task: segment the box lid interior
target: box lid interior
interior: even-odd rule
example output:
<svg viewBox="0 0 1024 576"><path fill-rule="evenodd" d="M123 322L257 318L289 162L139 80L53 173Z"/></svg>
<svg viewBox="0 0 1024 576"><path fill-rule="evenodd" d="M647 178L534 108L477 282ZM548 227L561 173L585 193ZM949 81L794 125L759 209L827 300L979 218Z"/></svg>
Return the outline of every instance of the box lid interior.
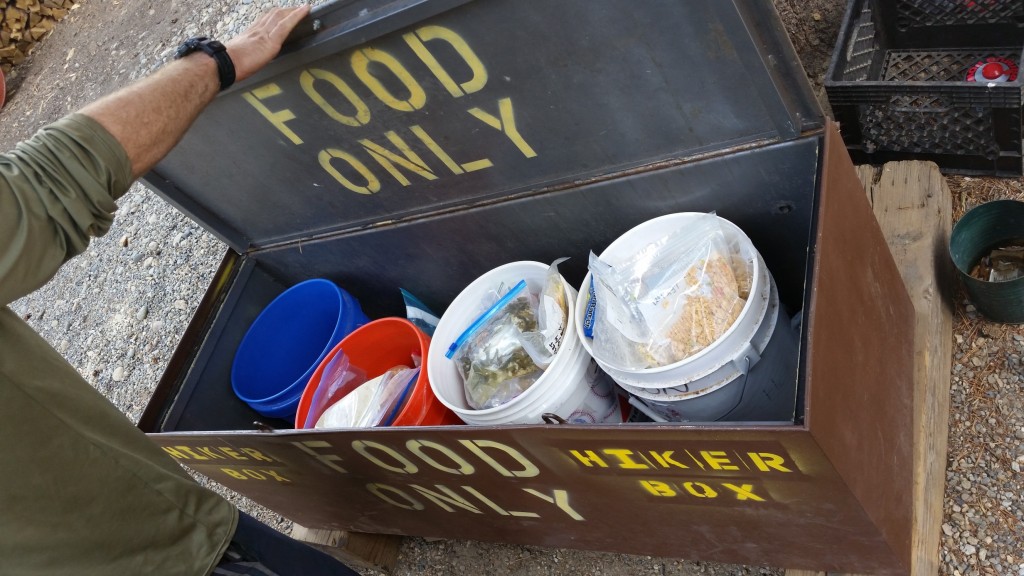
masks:
<svg viewBox="0 0 1024 576"><path fill-rule="evenodd" d="M622 175L642 166L676 163L796 138L821 126L822 115L791 44L771 4L754 0L626 3L613 0L401 0L342 0L322 5L302 24L277 60L260 73L221 95L201 116L180 144L145 178L145 182L240 253L550 191Z"/></svg>

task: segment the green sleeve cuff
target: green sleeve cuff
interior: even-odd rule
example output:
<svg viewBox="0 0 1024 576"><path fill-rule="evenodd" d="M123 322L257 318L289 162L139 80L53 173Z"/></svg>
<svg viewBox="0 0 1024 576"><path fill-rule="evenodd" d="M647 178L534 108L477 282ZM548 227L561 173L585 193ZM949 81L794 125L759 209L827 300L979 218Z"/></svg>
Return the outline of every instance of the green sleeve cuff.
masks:
<svg viewBox="0 0 1024 576"><path fill-rule="evenodd" d="M116 200L125 194L133 182L132 176L131 161L120 142L98 122L89 116L77 112L69 115L52 124L51 128L63 129L82 142L89 142L93 152L101 162L107 166L111 176L111 191L112 199Z"/></svg>

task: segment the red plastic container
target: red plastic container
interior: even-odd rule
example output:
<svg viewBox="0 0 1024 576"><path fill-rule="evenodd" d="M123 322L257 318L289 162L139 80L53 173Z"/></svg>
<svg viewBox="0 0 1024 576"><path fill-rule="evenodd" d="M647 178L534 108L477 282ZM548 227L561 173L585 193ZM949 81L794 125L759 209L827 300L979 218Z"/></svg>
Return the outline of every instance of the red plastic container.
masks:
<svg viewBox="0 0 1024 576"><path fill-rule="evenodd" d="M371 380L398 365L410 365L411 357L415 354L422 359L421 370L408 399L391 426L427 426L464 424L459 418L436 399L429 384L427 366L427 353L429 349L430 338L412 323L404 318L384 318L366 324L345 337L322 361L307 384L300 400L295 420L295 428L303 427L314 394L320 382L325 368L337 353L343 348L353 365L362 368Z"/></svg>

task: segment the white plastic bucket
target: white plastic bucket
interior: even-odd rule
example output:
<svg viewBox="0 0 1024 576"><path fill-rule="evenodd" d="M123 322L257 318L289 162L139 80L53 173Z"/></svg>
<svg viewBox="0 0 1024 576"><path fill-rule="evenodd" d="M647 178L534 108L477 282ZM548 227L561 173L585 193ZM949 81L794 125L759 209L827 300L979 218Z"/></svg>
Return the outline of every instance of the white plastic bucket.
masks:
<svg viewBox="0 0 1024 576"><path fill-rule="evenodd" d="M793 417L795 396L798 332L792 327L787 314L779 305L778 296L773 281L769 307L765 320L761 323L747 351L751 355L742 358L738 366L732 362L712 375L694 383L689 393L684 389L645 389L620 384L624 389L645 404L650 411L666 421L790 421Z"/></svg>
<svg viewBox="0 0 1024 576"><path fill-rule="evenodd" d="M734 223L718 218L727 240L739 244L741 257L753 265L750 294L736 321L721 337L701 351L673 364L646 369L624 369L596 359L599 365L625 390L640 399L656 413L669 421L684 420L713 421L746 413L759 420L772 420L786 411L785 389L789 388L789 399L795 392L796 372L795 368L796 338L791 334L777 333L776 326L790 324L779 304L777 291L767 267L749 239ZM702 213L678 213L664 216L640 224L619 237L599 256L608 264L616 266L649 244L706 215ZM759 372L788 371L788 379L771 385L782 388L778 394L746 394L748 384L760 385L772 383L762 381ZM577 300L574 315L576 328L588 353L592 353L592 341L582 335L588 299L584 296ZM757 365L767 360L769 354L772 368L757 370ZM591 276L588 272L581 291L590 289ZM752 405L739 411L738 402ZM778 341L768 350L769 341Z"/></svg>
<svg viewBox="0 0 1024 576"><path fill-rule="evenodd" d="M436 398L468 424L483 425L543 423L543 414L553 413L571 423L615 423L623 421L614 384L602 375L576 334L576 326L570 319L561 345L554 359L539 379L519 396L500 406L481 410L471 409L466 400L462 378L454 361L445 357L448 348L482 312L481 304L487 292L502 284L512 286L524 279L530 292L541 293L549 265L538 262L523 261L507 264L484 274L464 289L450 305L438 324L431 341L427 364L429 380ZM571 286L565 283L570 313L574 309L577 293Z"/></svg>

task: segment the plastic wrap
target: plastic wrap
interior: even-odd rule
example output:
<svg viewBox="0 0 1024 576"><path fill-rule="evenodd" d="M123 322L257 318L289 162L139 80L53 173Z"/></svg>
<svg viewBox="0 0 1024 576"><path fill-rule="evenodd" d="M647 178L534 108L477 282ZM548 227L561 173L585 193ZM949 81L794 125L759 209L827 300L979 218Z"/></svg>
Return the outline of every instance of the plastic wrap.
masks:
<svg viewBox="0 0 1024 576"><path fill-rule="evenodd" d="M363 370L351 364L349 358L343 351L339 350L324 369L319 383L311 401L303 427L305 429L313 428L325 411L336 402L366 382L367 378Z"/></svg>
<svg viewBox="0 0 1024 576"><path fill-rule="evenodd" d="M558 265L568 259L562 257L551 264L546 274L544 287L538 299L536 313L536 330L520 332L520 340L524 348L538 366L546 369L559 350L566 330L569 316L568 299L564 280L558 270Z"/></svg>
<svg viewBox="0 0 1024 576"><path fill-rule="evenodd" d="M638 369L668 365L684 359L704 349L724 334L738 317L749 294L753 264L740 257L738 247L727 241L715 215L709 214L690 225L645 246L632 257L616 266L610 266L591 253L589 267L593 277L593 309L592 332L594 356L605 362L625 369Z"/></svg>
<svg viewBox="0 0 1024 576"><path fill-rule="evenodd" d="M449 348L446 357L455 361L463 380L467 402L473 409L484 409L499 406L512 400L533 385L557 354L565 334L569 317L569 300L564 281L557 269L564 258L555 261L549 268L539 297L530 292L525 281L520 281L510 290L502 295L503 287L490 294L482 304L485 310Z"/></svg>
<svg viewBox="0 0 1024 576"><path fill-rule="evenodd" d="M363 383L325 410L316 423L315 428L364 428L390 425L404 405L405 401L421 369L398 366L389 370L382 375Z"/></svg>
<svg viewBox="0 0 1024 576"><path fill-rule="evenodd" d="M463 378L467 401L473 409L483 409L501 405L516 397L531 386L543 372L523 346L520 337L521 332L536 332L536 299L532 297L524 281L520 281L469 327L450 348L446 356L455 361Z"/></svg>
<svg viewBox="0 0 1024 576"><path fill-rule="evenodd" d="M415 296L404 289L400 289L406 308L406 318L427 335L432 337L439 321L439 319L430 308Z"/></svg>

